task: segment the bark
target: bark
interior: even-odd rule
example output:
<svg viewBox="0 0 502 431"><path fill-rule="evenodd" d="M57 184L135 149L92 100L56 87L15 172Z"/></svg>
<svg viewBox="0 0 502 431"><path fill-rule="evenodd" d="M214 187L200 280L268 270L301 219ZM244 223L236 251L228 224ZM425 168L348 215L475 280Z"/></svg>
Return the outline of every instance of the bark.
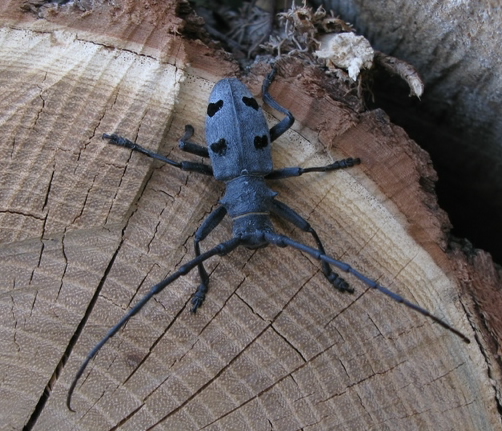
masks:
<svg viewBox="0 0 502 431"><path fill-rule="evenodd" d="M5 3L1 12L1 158L0 263L2 276L0 351L0 419L2 429L253 429L451 429L452 424L475 430L501 427L494 387L486 371L488 360L473 301L460 291L463 282L457 264L465 261L463 269L474 270L462 255L454 261L445 251L448 219L438 207L431 187L436 177L428 156L380 111L359 114L340 101L334 101L314 71L286 62L272 88L273 95L297 116L295 127L274 144L275 166L314 166L351 156L361 157L363 164L350 170L272 182L282 199L308 219L325 242L327 251L435 313L469 335L470 346L435 324L349 278L357 293L341 296L325 280L316 261L291 249L241 250L210 260L211 286L207 301L195 316L188 312L190 298L198 283L195 271L164 290L122 329L93 360L75 391L72 414L64 406L69 385L87 353L150 287L193 257L193 233L222 196L223 186L211 178L181 171L103 142L101 134L116 132L179 161L188 157L176 147L186 123L195 126L197 142L202 142L207 98L214 82L239 70L225 55L199 40L179 36L182 32L194 34L199 24L182 2L96 2L84 11L72 4L21 11L15 1ZM205 250L231 236L231 223L227 219L204 243ZM261 66L245 79L256 96L268 66ZM310 244L312 238L278 221L279 230ZM272 124L282 116L267 108Z"/></svg>
<svg viewBox="0 0 502 431"><path fill-rule="evenodd" d="M501 49L502 43L500 2L491 0L469 0L460 2L431 0L416 2L405 0L394 1L370 0L326 0L321 3L355 25L358 32L369 38L375 48L409 62L418 70L425 82L425 92L420 101L406 98L407 88L400 86L399 79L379 79L381 85L374 88L378 104L384 108L394 122L403 126L413 139L430 153L439 174L438 192L442 207L447 210L455 228L456 235L466 237L478 247L490 251L498 263L502 262L502 170L502 129L500 119L502 108L502 60Z"/></svg>

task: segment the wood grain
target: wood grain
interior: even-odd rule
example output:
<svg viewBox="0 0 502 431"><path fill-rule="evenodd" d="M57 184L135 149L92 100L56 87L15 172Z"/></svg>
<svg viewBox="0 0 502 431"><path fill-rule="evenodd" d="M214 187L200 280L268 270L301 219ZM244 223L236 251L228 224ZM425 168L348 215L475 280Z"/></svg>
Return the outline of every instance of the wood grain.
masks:
<svg viewBox="0 0 502 431"><path fill-rule="evenodd" d="M199 41L186 40L175 33L184 22L170 15L180 6L170 1L163 7L150 3L152 14L138 18L127 1L117 10L106 4L84 13L68 7L40 21L13 8L4 10L1 33L1 158L0 221L2 290L0 294L0 338L1 348L0 419L2 429L90 429L156 429L181 430L210 429L347 429L448 429L459 423L466 429L496 429L500 424L493 388L486 373L486 363L464 310L471 302L460 296L455 268L444 252L444 215L421 185L435 179L427 156L380 112L359 114L329 97L329 92L305 76L290 75L298 65L285 65L271 93L295 114L298 123L274 145L275 166L326 164L342 157L361 156L364 164L351 170L273 182L272 187L315 226L330 253L446 319L473 338L469 346L430 322L351 279L355 295L339 295L324 279L317 262L293 250L273 248L255 251L243 249L210 261L211 288L207 301L195 316L188 312L188 304L198 280L195 272L173 284L147 305L95 358L75 391L73 414L64 405L69 384L86 354L148 289L193 256L193 233L222 196L223 186L211 178L176 170L107 144L100 134L117 132L177 160L187 157L176 146L187 122L195 126L197 142L203 142L205 105L214 81L235 73L237 67ZM227 219L203 245L208 248L232 235ZM311 238L279 221L277 229L310 244ZM263 75L258 68L246 81L257 95ZM267 109L271 124L281 117Z"/></svg>

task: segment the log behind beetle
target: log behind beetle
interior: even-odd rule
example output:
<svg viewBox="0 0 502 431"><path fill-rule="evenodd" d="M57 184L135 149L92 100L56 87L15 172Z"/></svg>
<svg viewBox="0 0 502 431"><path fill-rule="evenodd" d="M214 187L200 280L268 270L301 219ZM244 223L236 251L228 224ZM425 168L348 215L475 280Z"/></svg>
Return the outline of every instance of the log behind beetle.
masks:
<svg viewBox="0 0 502 431"><path fill-rule="evenodd" d="M347 158L325 166L305 168L293 167L274 169L271 156L271 143L292 126L294 119L292 113L277 103L270 95L269 89L276 72L274 68L263 82L263 99L271 107L287 116L269 130L261 108L243 83L233 78L220 80L215 86L211 94L207 110L206 125L207 147L190 142L195 129L187 124L179 145L182 150L211 160L212 166L202 163L185 161L177 162L145 148L121 136L104 134L103 138L108 139L110 143L137 151L181 169L211 175L226 183L226 192L218 207L206 218L195 234L195 258L183 265L167 278L154 286L108 333L90 352L78 371L68 391L67 406L71 410L71 398L77 383L90 361L110 338L153 297L174 281L197 267L201 281L192 299L192 312L196 311L203 303L209 286L209 277L203 263L212 256L227 254L239 246L244 246L251 249L260 248L272 244L282 247L291 246L312 256L321 262L322 272L330 283L341 292L353 293L353 288L333 270L331 266L352 274L365 284L431 319L458 336L466 343L471 342L465 335L425 309L407 300L367 277L350 266L327 255L318 234L303 217L290 207L276 199L277 193L268 187L266 180L274 180L298 176L311 172L324 172L353 167L361 162L358 158ZM233 237L202 254L199 243L206 238L227 214L233 219ZM311 234L316 244L316 248L301 243L275 232L270 216L272 214L291 223L303 231Z"/></svg>

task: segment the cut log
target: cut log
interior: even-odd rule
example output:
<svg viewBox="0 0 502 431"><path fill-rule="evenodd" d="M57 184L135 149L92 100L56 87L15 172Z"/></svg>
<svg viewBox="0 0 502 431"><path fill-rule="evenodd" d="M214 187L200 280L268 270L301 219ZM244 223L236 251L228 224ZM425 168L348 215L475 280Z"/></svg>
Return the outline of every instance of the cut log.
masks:
<svg viewBox="0 0 502 431"><path fill-rule="evenodd" d="M457 235L469 238L476 246L491 252L496 262L502 263L502 162L502 130L500 119L502 108L502 35L499 30L502 17L500 2L487 0L480 1L470 0L461 2L434 0L413 1L359 0L316 0L316 4L323 3L327 10L331 8L344 19L354 23L358 33L366 36L378 49L411 63L421 75L425 83L425 92L419 103L406 95L408 87L399 88L399 79L379 79L373 90L379 106L384 107L392 120L403 126L418 143L430 153L440 177L438 193L443 208L448 211Z"/></svg>
<svg viewBox="0 0 502 431"><path fill-rule="evenodd" d="M151 287L193 257L193 233L222 196L224 186L212 178L181 171L102 141L101 134L116 132L179 161L188 157L176 147L186 123L195 126L195 140L203 144L206 101L216 80L237 74L238 68L222 53L197 40L189 40L178 35L188 25L179 15L184 2L128 2L102 3L85 12L71 5L22 12L14 1L3 5L0 34L2 99L0 223L2 290L0 297L0 410L1 429L153 429L180 430L215 429L342 429L451 429L453 423L467 430L494 430L501 426L494 389L486 371L486 361L466 310L473 310L470 298L461 295L457 264L445 253L448 219L437 205L431 188L436 176L427 155L380 111L358 114L341 101L334 101L310 68L299 73L298 63L284 63L271 92L298 119L294 127L273 144L275 166L317 166L354 155L364 163L349 170L270 182L272 188L314 226L331 254L451 323L472 338L470 346L430 321L348 277L356 292L352 295L340 295L323 277L318 262L294 250L271 247L256 251L244 249L210 260L211 288L205 303L195 316L189 312L191 296L198 284L196 270L164 290L122 329L93 360L75 389L72 414L65 406L67 392L75 373L89 351ZM231 237L231 222L226 219L204 243L205 249ZM268 66L260 66L245 81L257 97ZM311 245L311 237L279 221L276 229ZM270 125L283 117L266 107Z"/></svg>

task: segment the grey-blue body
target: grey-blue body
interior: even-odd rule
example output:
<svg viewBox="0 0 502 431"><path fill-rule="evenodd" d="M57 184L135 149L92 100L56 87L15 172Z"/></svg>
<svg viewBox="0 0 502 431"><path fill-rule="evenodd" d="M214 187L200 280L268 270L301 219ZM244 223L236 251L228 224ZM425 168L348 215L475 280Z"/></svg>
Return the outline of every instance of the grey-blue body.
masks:
<svg viewBox="0 0 502 431"><path fill-rule="evenodd" d="M421 307L410 302L364 275L345 263L326 255L322 242L313 228L303 217L287 205L276 199L277 194L267 184L267 180L277 180L301 175L310 172L324 172L351 167L361 162L351 158L338 161L326 166L306 168L292 167L273 170L271 147L272 142L290 128L294 121L293 115L274 100L268 91L275 74L275 68L263 82L263 99L270 106L287 116L269 130L261 108L243 83L236 79L223 79L216 84L211 94L207 110L206 127L207 147L190 142L195 129L186 125L184 136L180 139L180 147L183 151L206 158L210 157L212 166L203 163L186 161L176 162L120 136L104 134L102 138L109 139L110 143L137 151L181 169L214 176L218 180L226 182L226 192L218 207L209 215L195 233L195 258L183 265L175 272L152 288L107 334L91 351L77 373L68 392L67 405L71 411L71 397L78 381L90 361L110 338L153 297L174 281L197 267L199 271L201 282L192 300L192 312L196 311L203 303L209 286L209 276L204 267L204 262L213 256L227 254L239 246L258 248L271 244L281 247L290 246L309 254L321 262L323 273L329 282L341 292L354 292L347 282L331 269L331 265L353 275L372 288L421 313L468 342L468 338L459 331ZM200 244L214 229L227 214L233 219L233 238L201 254ZM270 215L284 219L303 231L311 234L316 244L316 249L275 232Z"/></svg>
<svg viewBox="0 0 502 431"><path fill-rule="evenodd" d="M273 227L269 216L273 206L273 200L277 194L267 186L264 178L273 171L270 131L262 109L244 84L236 78L227 78L218 82L211 93L209 100L206 119L206 140L215 178L226 183L226 193L220 202L233 220L234 236L260 231L273 232ZM292 115L288 129L294 120Z"/></svg>
<svg viewBox="0 0 502 431"><path fill-rule="evenodd" d="M206 119L206 140L213 169L213 175L217 180L228 181L245 174L264 177L273 170L270 133L267 122L261 108L245 85L236 78L227 78L218 82L210 95Z"/></svg>

